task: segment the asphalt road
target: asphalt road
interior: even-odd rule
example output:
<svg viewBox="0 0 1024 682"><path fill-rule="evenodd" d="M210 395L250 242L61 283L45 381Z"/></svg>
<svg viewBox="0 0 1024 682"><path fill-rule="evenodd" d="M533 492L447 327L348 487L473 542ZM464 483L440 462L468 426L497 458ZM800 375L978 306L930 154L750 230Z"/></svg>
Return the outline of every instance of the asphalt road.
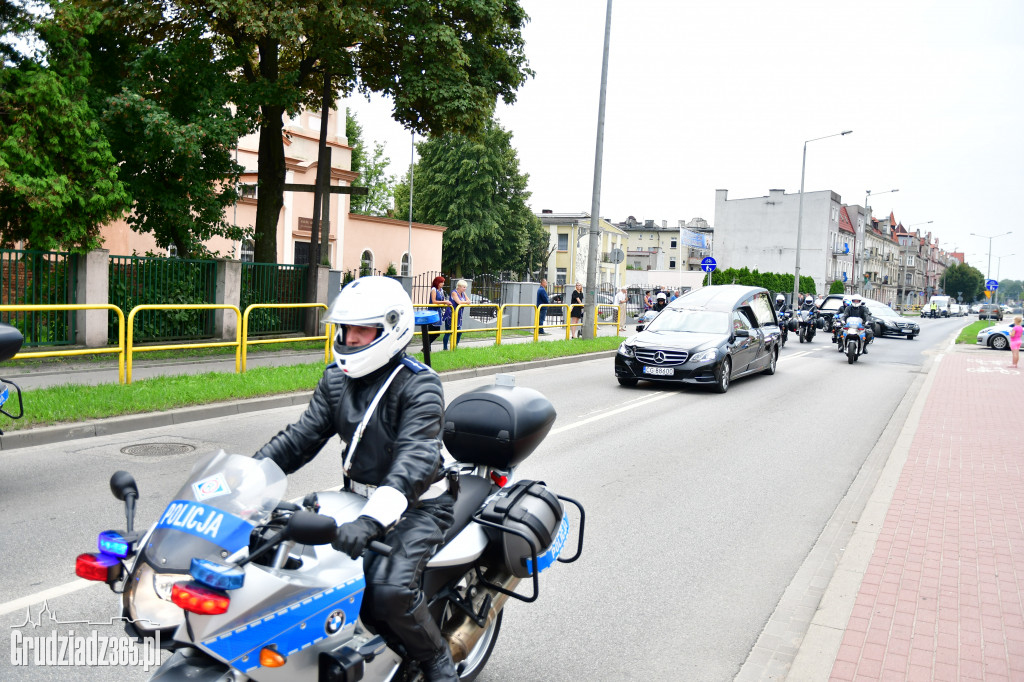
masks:
<svg viewBox="0 0 1024 682"><path fill-rule="evenodd" d="M851 367L820 334L812 344L787 343L776 376L756 376L737 381L725 395L645 384L625 389L614 382L611 359L519 372L516 380L547 395L560 415L548 439L520 469L521 477L545 480L554 490L581 500L588 510L585 553L579 562L555 567L544 574L538 603L509 605L495 653L481 678L485 682L551 679L638 680L730 680L735 676L780 598L818 538L920 369L924 358L972 318L924 321L918 340L878 339L867 356ZM44 591L51 591L47 603L57 621L97 621L117 615L117 601L104 586L75 582L73 565L76 554L93 550L97 531L124 526L123 507L110 496L107 482L113 470L126 469L135 474L141 493L137 523L151 524L186 476L196 456L220 449L249 454L300 414L300 408L285 409L0 453L0 509L7 521L0 533L0 627L13 628L26 622L26 600L36 620ZM335 441L309 466L291 477L290 496L336 485L340 446ZM9 653L0 652L0 679L81 679L81 668L11 668ZM128 455L123 447L160 443L193 446L193 452L170 455ZM146 679L142 668L90 669L89 679ZM490 377L445 383L447 399L491 381ZM118 635L120 628L106 625L99 634ZM59 630L94 626L49 624Z"/></svg>

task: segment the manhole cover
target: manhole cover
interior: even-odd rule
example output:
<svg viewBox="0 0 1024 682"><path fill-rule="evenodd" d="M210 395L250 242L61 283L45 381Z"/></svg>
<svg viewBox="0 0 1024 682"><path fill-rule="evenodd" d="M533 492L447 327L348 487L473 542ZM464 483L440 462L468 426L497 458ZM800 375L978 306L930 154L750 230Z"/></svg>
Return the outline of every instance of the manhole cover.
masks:
<svg viewBox="0 0 1024 682"><path fill-rule="evenodd" d="M184 454L195 450L194 446L181 443L144 443L125 447L120 450L122 454L137 456L164 456Z"/></svg>

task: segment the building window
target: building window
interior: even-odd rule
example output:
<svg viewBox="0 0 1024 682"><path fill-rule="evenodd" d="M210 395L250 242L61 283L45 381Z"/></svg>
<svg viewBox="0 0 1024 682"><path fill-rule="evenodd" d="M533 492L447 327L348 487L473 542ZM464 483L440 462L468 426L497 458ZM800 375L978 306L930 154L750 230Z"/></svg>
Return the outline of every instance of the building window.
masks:
<svg viewBox="0 0 1024 682"><path fill-rule="evenodd" d="M675 249L677 248L677 238L672 238L670 241L670 248Z"/></svg>
<svg viewBox="0 0 1024 682"><path fill-rule="evenodd" d="M569 235L565 233L559 233L557 236L557 251L568 251L568 239Z"/></svg>
<svg viewBox="0 0 1024 682"><path fill-rule="evenodd" d="M297 265L309 264L310 248L310 242L295 241L294 244L294 250L293 263Z"/></svg>
<svg viewBox="0 0 1024 682"><path fill-rule="evenodd" d="M238 191L240 198L258 199L257 183L241 183L238 187Z"/></svg>
<svg viewBox="0 0 1024 682"><path fill-rule="evenodd" d="M360 264L360 276L372 275L374 266L373 255L370 250L364 250L361 255Z"/></svg>
<svg viewBox="0 0 1024 682"><path fill-rule="evenodd" d="M669 269L675 269L676 267L676 259L674 258L670 258L669 261Z"/></svg>
<svg viewBox="0 0 1024 682"><path fill-rule="evenodd" d="M243 262L254 262L254 242L251 240L244 240L241 242L240 253L240 260Z"/></svg>
<svg viewBox="0 0 1024 682"><path fill-rule="evenodd" d="M567 268L556 268L556 285L562 286L567 283Z"/></svg>

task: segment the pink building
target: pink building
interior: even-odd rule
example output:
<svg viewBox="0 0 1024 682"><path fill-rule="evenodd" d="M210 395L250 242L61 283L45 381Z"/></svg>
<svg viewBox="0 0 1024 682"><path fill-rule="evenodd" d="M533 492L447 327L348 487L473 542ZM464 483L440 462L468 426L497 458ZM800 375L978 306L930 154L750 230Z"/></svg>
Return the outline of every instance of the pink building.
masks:
<svg viewBox="0 0 1024 682"><path fill-rule="evenodd" d="M350 195L332 194L330 198L330 234L326 251L332 269L353 270L364 266L385 272L391 264L400 275L413 275L440 270L444 227L417 223L393 219L353 214L349 212ZM285 182L312 185L317 177L320 113L305 111L286 121L284 139L287 170ZM279 263L308 263L314 194L310 192L285 192L284 203L278 225L277 254ZM258 134L240 138L236 158L247 171L242 175L243 195L237 205L227 210L225 218L235 225L250 226L255 223L257 202ZM345 119L343 111L332 110L328 123L331 134L326 143L332 148L331 185L350 186L359 175L350 171L352 150L345 135ZM101 231L105 248L113 255L143 255L148 252L158 252L153 235L134 233L122 219L104 227ZM252 260L251 245L215 237L207 242L207 247L222 257L243 260Z"/></svg>

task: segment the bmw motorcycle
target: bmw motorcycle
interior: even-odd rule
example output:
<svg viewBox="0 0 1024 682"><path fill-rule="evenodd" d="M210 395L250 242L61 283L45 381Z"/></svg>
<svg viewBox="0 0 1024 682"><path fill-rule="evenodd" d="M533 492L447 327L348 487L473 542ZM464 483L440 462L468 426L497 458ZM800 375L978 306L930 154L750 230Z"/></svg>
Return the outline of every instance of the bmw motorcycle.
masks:
<svg viewBox="0 0 1024 682"><path fill-rule="evenodd" d="M864 350L867 338L866 328L861 317L852 316L847 318L840 333L840 352L845 352L848 359L848 364L852 364L859 359Z"/></svg>
<svg viewBox="0 0 1024 682"><path fill-rule="evenodd" d="M800 310L796 313L799 326L798 329L799 339L801 343L807 342L810 343L815 334L816 321L814 312L807 310Z"/></svg>
<svg viewBox="0 0 1024 682"><path fill-rule="evenodd" d="M790 330L790 326L793 319L793 313L789 310L784 311L777 311L779 325L781 332L781 347L784 347L788 339L788 334Z"/></svg>
<svg viewBox="0 0 1024 682"><path fill-rule="evenodd" d="M130 474L120 471L109 482L116 498L125 502L126 530L100 532L97 552L84 553L75 560L78 576L107 583L120 596L128 634L138 637L160 634L161 643L174 652L150 679L164 681L241 682L245 680L301 682L420 681L423 674L398 643L387 640L359 618L365 583L361 558L354 560L330 547L339 524L358 518L366 498L343 490L312 493L299 503L285 501L286 476L274 462L218 452L198 461L184 485L150 529L132 529L138 489ZM455 464L446 470L450 491L458 482L453 526L424 572L422 587L432 615L451 649L461 681L467 682L479 676L497 643L504 608L511 599L529 603L539 598L539 574L557 563L572 563L582 554L585 514L580 502L551 492L543 482L514 480L517 468L547 435L555 418L554 406L535 390L517 387L505 376L494 386L474 390L456 398L446 410L443 441ZM573 556L562 556L571 535L568 505L579 515ZM387 555L392 549L376 541L368 550ZM522 579L533 584L527 595L515 591Z"/></svg>

